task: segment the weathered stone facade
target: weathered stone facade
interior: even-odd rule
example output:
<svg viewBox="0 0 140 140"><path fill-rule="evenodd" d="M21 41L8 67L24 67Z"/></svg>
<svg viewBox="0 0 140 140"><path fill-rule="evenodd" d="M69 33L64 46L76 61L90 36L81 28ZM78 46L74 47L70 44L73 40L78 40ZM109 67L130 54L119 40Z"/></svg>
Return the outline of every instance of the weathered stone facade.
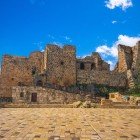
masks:
<svg viewBox="0 0 140 140"><path fill-rule="evenodd" d="M119 57L117 69L119 73L123 73L122 72L126 73L127 77L127 83L129 87L133 87L135 84L135 79L137 76L138 72L140 72L140 41L138 41L136 45L137 46L132 47L121 45L119 45L118 50L118 59Z"/></svg>
<svg viewBox="0 0 140 140"><path fill-rule="evenodd" d="M75 47L71 46L65 46L62 48L59 47L55 45L48 45L44 53L44 68L46 72L47 76L46 76L48 84L49 83L50 83L67 86L69 85L76 84L76 52Z"/></svg>
<svg viewBox="0 0 140 140"><path fill-rule="evenodd" d="M93 95L80 93L81 94L75 94L68 92L54 89L38 87L21 87L17 86L12 88L12 93L13 103L31 103L48 104L70 104L77 101L84 101L88 100L88 97Z"/></svg>
<svg viewBox="0 0 140 140"><path fill-rule="evenodd" d="M39 73L41 73L43 64L43 53L39 52L34 52L28 57L30 58L21 57L17 57L8 55L4 55L3 58L2 67L1 76L0 91L2 96L7 97L11 96L11 90L12 86L22 85L26 85L28 86L33 85L33 71L35 71Z"/></svg>
<svg viewBox="0 0 140 140"><path fill-rule="evenodd" d="M140 40L134 47L130 47L121 45L119 45L118 52L118 62L114 70L110 72L110 65L103 60L98 53L92 53L92 55L84 58L76 58L76 50L74 46L66 45L62 48L58 46L54 45L47 45L47 46L44 52L32 52L28 58L24 57L17 57L8 55L4 55L3 58L0 77L0 97L12 97L12 86L44 86L47 84L51 84L65 87L78 84L102 84L117 87L128 87L126 86L132 87L135 83L135 79L136 75L140 69Z"/></svg>

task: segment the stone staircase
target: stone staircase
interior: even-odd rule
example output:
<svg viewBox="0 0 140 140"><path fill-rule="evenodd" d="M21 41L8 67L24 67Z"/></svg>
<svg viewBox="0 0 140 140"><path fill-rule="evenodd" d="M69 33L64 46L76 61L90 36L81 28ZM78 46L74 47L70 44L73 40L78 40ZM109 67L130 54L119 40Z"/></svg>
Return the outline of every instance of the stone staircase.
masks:
<svg viewBox="0 0 140 140"><path fill-rule="evenodd" d="M128 85L131 89L132 88L135 86L133 75L131 71L132 70L127 70L127 73Z"/></svg>

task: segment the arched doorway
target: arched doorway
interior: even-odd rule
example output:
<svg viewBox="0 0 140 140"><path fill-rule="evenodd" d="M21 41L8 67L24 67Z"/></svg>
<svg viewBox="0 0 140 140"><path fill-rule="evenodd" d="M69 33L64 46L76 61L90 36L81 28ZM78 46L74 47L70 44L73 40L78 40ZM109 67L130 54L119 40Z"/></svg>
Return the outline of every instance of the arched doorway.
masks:
<svg viewBox="0 0 140 140"><path fill-rule="evenodd" d="M31 102L37 102L37 93L32 93L31 96Z"/></svg>
<svg viewBox="0 0 140 140"><path fill-rule="evenodd" d="M81 63L80 64L80 69L83 70L85 69L85 66L83 62Z"/></svg>
<svg viewBox="0 0 140 140"><path fill-rule="evenodd" d="M96 69L95 63L92 63L91 66L91 70Z"/></svg>

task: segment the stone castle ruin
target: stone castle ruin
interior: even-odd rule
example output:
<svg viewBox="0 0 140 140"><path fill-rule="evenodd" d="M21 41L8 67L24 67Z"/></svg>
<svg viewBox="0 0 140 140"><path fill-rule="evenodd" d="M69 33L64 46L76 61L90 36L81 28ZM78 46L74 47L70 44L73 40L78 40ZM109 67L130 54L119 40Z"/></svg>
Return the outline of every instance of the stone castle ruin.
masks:
<svg viewBox="0 0 140 140"><path fill-rule="evenodd" d="M44 52L39 52L39 51L31 53L29 57L20 57L5 55L4 54L1 68L0 81L0 98L12 98L17 101L20 99L31 101L37 101L37 97L39 98L38 100L41 103L54 100L58 100L61 95L64 94L63 99L66 100L70 100L78 98L74 94L70 96L65 97L68 92L65 94L65 88L79 84L85 84L89 85L94 84L101 84L110 86L115 87L126 87L130 88L134 86L138 71L140 70L140 41L135 45L137 46L132 47L121 45L118 46L118 62L114 70L110 72L110 65L103 60L97 52L93 52L91 56L88 56L84 58L76 58L76 49L74 46L66 45L62 48L56 45L47 45L47 46ZM54 87L60 87L55 90ZM50 93L51 97L47 95ZM26 95L26 99L24 98ZM61 91L62 93L60 96Z"/></svg>

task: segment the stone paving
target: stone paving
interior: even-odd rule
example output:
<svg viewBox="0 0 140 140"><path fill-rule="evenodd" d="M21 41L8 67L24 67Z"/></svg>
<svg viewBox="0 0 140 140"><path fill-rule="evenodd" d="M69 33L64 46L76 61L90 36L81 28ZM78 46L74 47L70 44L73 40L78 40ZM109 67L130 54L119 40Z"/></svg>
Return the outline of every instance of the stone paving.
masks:
<svg viewBox="0 0 140 140"><path fill-rule="evenodd" d="M135 140L140 140L140 109L92 109L70 108L15 108L0 108L0 140L102 140L128 140L126 139Z"/></svg>

